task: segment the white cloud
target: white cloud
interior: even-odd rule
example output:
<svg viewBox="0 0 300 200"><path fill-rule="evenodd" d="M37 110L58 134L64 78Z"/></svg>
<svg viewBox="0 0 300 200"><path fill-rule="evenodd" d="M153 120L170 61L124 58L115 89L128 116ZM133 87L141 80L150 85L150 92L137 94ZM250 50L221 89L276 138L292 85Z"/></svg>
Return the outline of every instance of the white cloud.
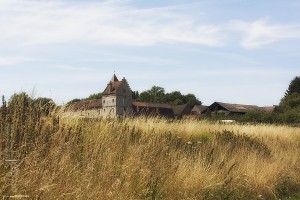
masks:
<svg viewBox="0 0 300 200"><path fill-rule="evenodd" d="M178 13L170 8L146 9L136 8L127 6L123 1L107 1L101 3L97 2L78 4L67 4L62 1L56 1L10 0L0 4L0 28L1 36L0 41L14 40L23 44L46 44L74 42L89 42L99 44L113 44L141 46L162 43L189 43L213 46L217 46L223 44L222 38L218 36L220 31L217 26L209 25L201 25L197 24L196 20Z"/></svg>
<svg viewBox="0 0 300 200"><path fill-rule="evenodd" d="M258 48L263 46L268 45L274 42L285 39L300 39L300 25L298 24L293 25L289 24L285 25L279 24L272 25L268 23L268 19L263 18L253 22L248 22L237 20L239 21L232 21L229 26L229 29L240 32L242 35L242 39L240 43L243 47L250 49L254 48Z"/></svg>
<svg viewBox="0 0 300 200"><path fill-rule="evenodd" d="M145 46L159 44L172 44L182 43L212 46L218 46L225 45L226 41L236 39L236 33L242 37L236 41L243 47L248 49L261 47L283 39L300 39L300 24L271 24L264 18L249 22L238 20L218 24L200 23L201 19L186 12L187 7L183 13L179 6L152 8L136 8L128 5L129 0L118 0L98 1L75 3L68 3L67 1L59 0L0 0L0 42L3 46L4 44L27 45L60 44L72 43L73 44L88 43L102 45L118 45Z"/></svg>

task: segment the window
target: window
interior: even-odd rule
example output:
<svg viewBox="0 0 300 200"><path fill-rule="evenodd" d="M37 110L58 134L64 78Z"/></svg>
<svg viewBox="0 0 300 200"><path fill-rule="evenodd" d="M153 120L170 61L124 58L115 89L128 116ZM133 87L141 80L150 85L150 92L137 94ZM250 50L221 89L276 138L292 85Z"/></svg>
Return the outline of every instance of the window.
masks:
<svg viewBox="0 0 300 200"><path fill-rule="evenodd" d="M112 99L113 104L115 101L115 99Z"/></svg>
<svg viewBox="0 0 300 200"><path fill-rule="evenodd" d="M103 100L103 104L105 104L105 100Z"/></svg>

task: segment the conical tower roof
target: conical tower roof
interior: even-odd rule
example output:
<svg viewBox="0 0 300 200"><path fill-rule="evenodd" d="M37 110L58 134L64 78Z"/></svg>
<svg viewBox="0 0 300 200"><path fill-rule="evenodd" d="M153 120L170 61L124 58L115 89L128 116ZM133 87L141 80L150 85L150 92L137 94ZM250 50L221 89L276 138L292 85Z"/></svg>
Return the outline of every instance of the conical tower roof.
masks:
<svg viewBox="0 0 300 200"><path fill-rule="evenodd" d="M114 74L110 82L118 82L119 81L116 75Z"/></svg>

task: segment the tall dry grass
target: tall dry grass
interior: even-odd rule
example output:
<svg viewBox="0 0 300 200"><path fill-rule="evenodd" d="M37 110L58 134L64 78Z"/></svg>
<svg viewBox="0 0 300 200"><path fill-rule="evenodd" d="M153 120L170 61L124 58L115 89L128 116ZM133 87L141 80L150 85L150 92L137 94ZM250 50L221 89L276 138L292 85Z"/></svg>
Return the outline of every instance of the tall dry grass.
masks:
<svg viewBox="0 0 300 200"><path fill-rule="evenodd" d="M300 129L286 126L257 125L221 124L204 121L174 121L156 118L96 119L91 119L75 117L63 117L58 111L46 116L39 112L39 108L23 102L16 107L1 109L1 135L2 143L0 167L0 194L5 197L21 195L30 199L273 199L284 198L300 192ZM17 160L15 164L8 163L7 160Z"/></svg>

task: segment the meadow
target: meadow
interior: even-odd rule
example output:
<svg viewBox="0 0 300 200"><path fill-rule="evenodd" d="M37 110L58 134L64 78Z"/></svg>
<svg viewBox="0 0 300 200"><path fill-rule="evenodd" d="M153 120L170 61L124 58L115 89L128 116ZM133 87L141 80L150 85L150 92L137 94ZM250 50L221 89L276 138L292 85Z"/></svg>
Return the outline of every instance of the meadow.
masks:
<svg viewBox="0 0 300 200"><path fill-rule="evenodd" d="M61 109L55 109L49 112L40 106L21 98L13 104L2 106L0 114L1 151L0 170L0 195L5 199L17 198L22 199L142 199L293 199L300 199L300 128L281 125L255 124L222 124L217 122L190 120L174 120L148 117L113 119L95 118L83 118L77 115L64 116Z"/></svg>

